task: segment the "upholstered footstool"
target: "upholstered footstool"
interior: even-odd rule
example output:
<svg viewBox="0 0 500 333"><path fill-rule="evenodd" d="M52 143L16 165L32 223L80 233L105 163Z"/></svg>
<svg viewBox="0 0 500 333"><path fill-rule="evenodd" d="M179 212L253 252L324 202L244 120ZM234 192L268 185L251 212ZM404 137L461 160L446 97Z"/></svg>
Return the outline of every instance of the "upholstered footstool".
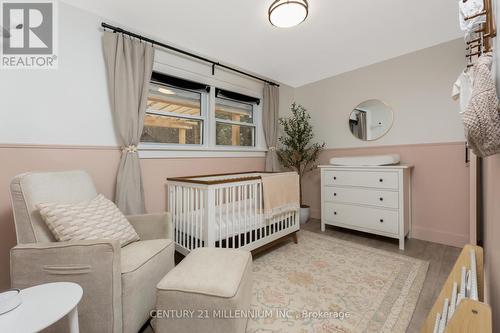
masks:
<svg viewBox="0 0 500 333"><path fill-rule="evenodd" d="M252 281L252 258L249 251L212 248L201 248L193 251L180 263L165 276L157 285L157 314L154 323L156 333L245 333L250 308Z"/></svg>

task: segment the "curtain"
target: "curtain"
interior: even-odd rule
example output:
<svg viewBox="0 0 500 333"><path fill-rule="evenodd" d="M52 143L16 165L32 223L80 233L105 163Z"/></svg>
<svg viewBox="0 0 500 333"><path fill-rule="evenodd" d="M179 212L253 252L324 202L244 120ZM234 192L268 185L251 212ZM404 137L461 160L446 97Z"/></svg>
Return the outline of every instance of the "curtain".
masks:
<svg viewBox="0 0 500 333"><path fill-rule="evenodd" d="M124 214L141 214L145 212L144 195L141 173L140 162L137 150L143 128L145 112L154 56L154 49L152 45L131 38L119 33L104 32L103 39L104 54L107 71L110 100L117 136L122 146L122 154L117 176L115 199L116 204Z"/></svg>
<svg viewBox="0 0 500 333"><path fill-rule="evenodd" d="M358 112L357 119L358 117L358 125L357 127L358 131L357 136L358 138L363 140L367 140L367 120L366 113L364 112Z"/></svg>
<svg viewBox="0 0 500 333"><path fill-rule="evenodd" d="M266 157L265 170L273 172L280 171L281 168L278 159L276 149L278 138L278 132L279 124L278 126L279 112L279 87L268 84L265 84L263 94L263 128L266 142L268 147L268 151Z"/></svg>

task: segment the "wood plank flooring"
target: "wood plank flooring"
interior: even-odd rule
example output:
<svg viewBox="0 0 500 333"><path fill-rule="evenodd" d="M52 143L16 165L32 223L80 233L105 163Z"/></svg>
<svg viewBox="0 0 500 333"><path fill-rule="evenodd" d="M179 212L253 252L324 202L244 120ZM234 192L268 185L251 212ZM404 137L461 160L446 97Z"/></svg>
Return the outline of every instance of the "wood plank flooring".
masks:
<svg viewBox="0 0 500 333"><path fill-rule="evenodd" d="M406 333L415 333L420 332L420 328L438 295L447 277L460 253L461 249L455 247L433 243L416 239L407 239L405 243L405 251L400 251L398 247L398 240L330 226L328 226L324 234L340 239L346 240L372 247L406 255L430 262L425 282L408 329ZM301 229L321 234L320 221L312 219L309 222L301 226Z"/></svg>

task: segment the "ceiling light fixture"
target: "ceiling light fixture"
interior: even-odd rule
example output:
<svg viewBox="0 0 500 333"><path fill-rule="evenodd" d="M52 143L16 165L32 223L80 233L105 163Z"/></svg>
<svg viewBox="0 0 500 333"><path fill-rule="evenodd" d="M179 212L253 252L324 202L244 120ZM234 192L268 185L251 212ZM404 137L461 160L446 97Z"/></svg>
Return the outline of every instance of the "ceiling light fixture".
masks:
<svg viewBox="0 0 500 333"><path fill-rule="evenodd" d="M277 27L283 28L287 28L295 26L300 24L307 18L308 14L308 4L307 0L275 0L269 8L268 14L269 20L271 24Z"/></svg>

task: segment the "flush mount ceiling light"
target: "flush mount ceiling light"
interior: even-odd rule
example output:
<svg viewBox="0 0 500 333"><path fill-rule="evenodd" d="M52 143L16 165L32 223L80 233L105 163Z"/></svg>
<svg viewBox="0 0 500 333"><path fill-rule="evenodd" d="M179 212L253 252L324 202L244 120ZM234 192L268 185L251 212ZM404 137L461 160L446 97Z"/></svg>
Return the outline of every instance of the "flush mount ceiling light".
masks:
<svg viewBox="0 0 500 333"><path fill-rule="evenodd" d="M269 9L268 16L271 24L277 27L283 28L287 28L295 26L303 22L307 18L308 14L308 4L307 0L277 0L272 3Z"/></svg>

